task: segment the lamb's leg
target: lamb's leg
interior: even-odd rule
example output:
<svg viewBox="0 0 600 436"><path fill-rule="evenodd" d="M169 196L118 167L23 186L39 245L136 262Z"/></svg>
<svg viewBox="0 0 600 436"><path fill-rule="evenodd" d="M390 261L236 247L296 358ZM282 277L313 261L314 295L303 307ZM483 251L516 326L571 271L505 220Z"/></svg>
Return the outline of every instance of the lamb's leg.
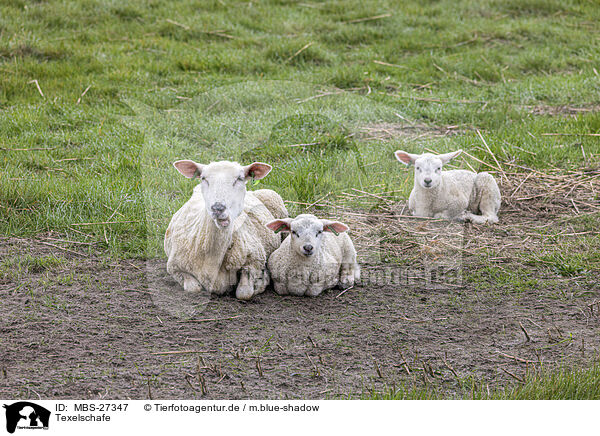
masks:
<svg viewBox="0 0 600 436"><path fill-rule="evenodd" d="M335 287L338 281L338 277L334 274L332 275L327 273L327 271L320 271L312 271L309 276L308 285L304 294L306 296L315 297L321 294L324 290Z"/></svg>
<svg viewBox="0 0 600 436"><path fill-rule="evenodd" d="M470 212L466 212L464 216L466 220L476 224L484 224L488 221L487 217L481 215L477 215Z"/></svg>
<svg viewBox="0 0 600 436"><path fill-rule="evenodd" d="M356 262L349 262L345 263L342 263L340 270L339 282L339 286L344 289L352 287L360 278L360 268Z"/></svg>
<svg viewBox="0 0 600 436"><path fill-rule="evenodd" d="M476 175L475 184L478 194L478 208L482 216L472 221L474 222L481 223L498 223L498 218L497 214L501 204L501 194L495 179L489 173L483 172Z"/></svg>
<svg viewBox="0 0 600 436"><path fill-rule="evenodd" d="M442 219L451 221L464 222L467 218L465 213L461 213L457 215L452 214L450 211L446 210L446 211L436 213L433 217L435 219Z"/></svg>
<svg viewBox="0 0 600 436"><path fill-rule="evenodd" d="M307 296L311 297L315 297L321 294L325 288L324 284L320 283L312 283L308 289L306 291L304 295Z"/></svg>
<svg viewBox="0 0 600 436"><path fill-rule="evenodd" d="M262 293L263 293L270 282L270 275L267 269L265 269L267 268L263 269L255 279L255 295Z"/></svg>
<svg viewBox="0 0 600 436"><path fill-rule="evenodd" d="M345 289L352 287L360 278L360 268L357 262L357 256L356 251L349 237L346 236L345 244L342 245L342 255L339 279L339 286Z"/></svg>
<svg viewBox="0 0 600 436"><path fill-rule="evenodd" d="M279 295L288 295L289 293L286 284L282 282L274 280L274 288L275 292Z"/></svg>
<svg viewBox="0 0 600 436"><path fill-rule="evenodd" d="M311 278L310 273L304 270L297 268L290 268L287 272L285 279L286 283L286 287L289 294L296 296L304 296L308 291L308 287L313 284Z"/></svg>

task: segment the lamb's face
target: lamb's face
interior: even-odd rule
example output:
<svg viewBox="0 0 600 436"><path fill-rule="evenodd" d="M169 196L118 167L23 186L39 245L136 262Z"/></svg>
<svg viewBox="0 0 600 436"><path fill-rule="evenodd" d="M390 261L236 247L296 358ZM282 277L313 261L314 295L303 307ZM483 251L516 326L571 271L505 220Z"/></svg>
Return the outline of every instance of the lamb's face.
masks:
<svg viewBox="0 0 600 436"><path fill-rule="evenodd" d="M415 162L415 177L418 184L424 188L428 189L437 187L440 183L443 163L441 159L434 155L430 154L422 154Z"/></svg>
<svg viewBox="0 0 600 436"><path fill-rule="evenodd" d="M227 228L243 212L246 189L246 182L253 178L259 179L264 177L271 171L271 166L263 163L257 162L247 166L242 166L238 163L226 161L214 162L207 165L198 164L192 161L178 161L173 164L183 175L189 178L199 178L206 211L213 220L216 226L221 229Z"/></svg>
<svg viewBox="0 0 600 436"><path fill-rule="evenodd" d="M406 165L415 164L415 183L426 189L438 187L442 177L442 166L462 153L462 149L452 152L439 155L435 155L428 153L417 155L398 150L394 153L397 159Z"/></svg>
<svg viewBox="0 0 600 436"><path fill-rule="evenodd" d="M318 252L321 246L324 226L322 221L312 215L305 214L297 216L290 224L290 241L292 249L298 254L304 256L309 257Z"/></svg>
<svg viewBox="0 0 600 436"><path fill-rule="evenodd" d="M309 258L319 252L322 242L324 232L332 232L336 234L347 231L349 229L345 224L324 219L320 219L311 214L302 214L294 218L277 219L268 223L267 227L276 232L289 232L291 248L297 254L304 257Z"/></svg>

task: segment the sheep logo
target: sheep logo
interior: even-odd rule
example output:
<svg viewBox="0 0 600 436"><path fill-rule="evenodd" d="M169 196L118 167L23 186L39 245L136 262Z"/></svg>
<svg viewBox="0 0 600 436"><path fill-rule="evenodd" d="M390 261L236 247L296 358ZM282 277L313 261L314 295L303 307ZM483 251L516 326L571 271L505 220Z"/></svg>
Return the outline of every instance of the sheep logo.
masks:
<svg viewBox="0 0 600 436"><path fill-rule="evenodd" d="M2 405L6 410L6 428L9 434L14 433L17 428L22 429L48 429L51 412L43 407L31 402L17 402L10 405Z"/></svg>

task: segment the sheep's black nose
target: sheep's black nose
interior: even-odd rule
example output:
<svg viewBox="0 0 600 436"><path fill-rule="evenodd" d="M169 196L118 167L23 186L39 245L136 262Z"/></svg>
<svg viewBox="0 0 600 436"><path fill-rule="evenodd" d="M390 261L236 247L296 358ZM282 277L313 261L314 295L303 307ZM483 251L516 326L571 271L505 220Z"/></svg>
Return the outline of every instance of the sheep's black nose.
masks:
<svg viewBox="0 0 600 436"><path fill-rule="evenodd" d="M211 206L211 210L216 213L222 213L226 208L226 207L223 203L217 202Z"/></svg>
<svg viewBox="0 0 600 436"><path fill-rule="evenodd" d="M424 178L424 183L427 185L431 184L432 180L430 178L426 178L425 180Z"/></svg>
<svg viewBox="0 0 600 436"><path fill-rule="evenodd" d="M303 246L304 251L307 253L311 253L313 249L313 246L309 244L307 244Z"/></svg>

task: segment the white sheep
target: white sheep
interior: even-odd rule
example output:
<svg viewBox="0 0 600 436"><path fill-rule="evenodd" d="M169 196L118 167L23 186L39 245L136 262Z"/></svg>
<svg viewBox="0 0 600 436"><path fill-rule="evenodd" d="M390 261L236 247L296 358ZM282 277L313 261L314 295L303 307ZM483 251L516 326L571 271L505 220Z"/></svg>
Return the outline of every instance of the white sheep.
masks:
<svg viewBox="0 0 600 436"><path fill-rule="evenodd" d="M280 295L317 296L324 290L332 288L338 285L344 289L353 286L360 278L360 268L356 261L356 253L353 243L346 232L348 228L345 224L318 218L309 214L300 214L296 218L279 219L268 222L267 227L276 232L287 232L291 233L282 243L280 247L272 253L268 261L268 266L273 282L275 291Z"/></svg>
<svg viewBox="0 0 600 436"><path fill-rule="evenodd" d="M398 150L394 155L401 162L407 165L414 164L415 168L414 186L409 198L409 208L414 216L440 218L461 221L469 221L481 224L486 223L498 223L497 215L501 204L501 193L493 176L486 172L477 173L465 170L442 171L442 166L462 153L462 150L440 155L435 155L428 153L417 155Z"/></svg>
<svg viewBox="0 0 600 436"><path fill-rule="evenodd" d="M247 300L264 291L269 282L266 262L269 256L281 244L281 238L264 227L272 219L288 217L282 198L275 191L264 189L247 192L245 183L251 179L261 179L271 171L272 167L264 163L256 162L247 166L227 161L215 162L205 165L188 160L181 160L174 163L177 170L187 178L200 178L201 182L194 189L193 195L173 216L165 234L164 247L167 257L167 271L188 292L206 291L216 294L230 293L235 287L237 299Z"/></svg>

